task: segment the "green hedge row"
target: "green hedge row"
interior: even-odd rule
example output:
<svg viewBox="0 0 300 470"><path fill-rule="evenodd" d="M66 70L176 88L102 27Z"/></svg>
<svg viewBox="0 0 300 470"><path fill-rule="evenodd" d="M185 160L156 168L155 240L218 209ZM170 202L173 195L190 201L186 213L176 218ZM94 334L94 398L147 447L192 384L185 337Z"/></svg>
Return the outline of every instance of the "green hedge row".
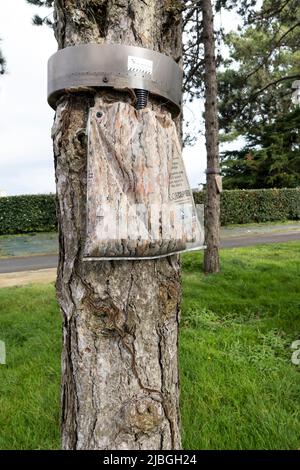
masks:
<svg viewBox="0 0 300 470"><path fill-rule="evenodd" d="M223 225L273 221L280 220L300 220L300 188L296 189L276 189L254 190L225 190L221 196L221 224ZM0 199L0 235L20 233L53 231L57 230L55 199L55 195L31 195L4 197ZM195 202L199 204L203 204L205 197L205 192L194 193Z"/></svg>
<svg viewBox="0 0 300 470"><path fill-rule="evenodd" d="M224 190L221 196L221 225L238 224L273 221L296 220L300 220L300 188L294 189L270 189L248 190ZM194 193L195 202L199 204L203 204L205 197L205 192Z"/></svg>
<svg viewBox="0 0 300 470"><path fill-rule="evenodd" d="M34 232L39 232L54 231L57 229L56 216L55 195L52 194L48 195L31 195L4 197L0 197L0 234L10 234Z"/></svg>

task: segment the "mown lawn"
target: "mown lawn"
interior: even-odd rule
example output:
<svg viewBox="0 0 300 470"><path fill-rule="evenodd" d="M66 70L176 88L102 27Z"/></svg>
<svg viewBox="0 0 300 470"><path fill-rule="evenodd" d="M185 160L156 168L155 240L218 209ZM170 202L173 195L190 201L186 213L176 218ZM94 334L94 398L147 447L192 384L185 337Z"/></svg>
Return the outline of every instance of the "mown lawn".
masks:
<svg viewBox="0 0 300 470"><path fill-rule="evenodd" d="M300 367L291 363L291 343L300 338L300 242L291 242L286 244L268 245L222 251L222 274L205 278L201 272L201 252L183 255L183 284L184 292L180 346L181 374L181 400L184 447L192 449L300 449L300 409L299 405ZM0 449L59 449L60 317L55 299L54 286L40 286L0 289L0 339L7 343L7 365L0 365Z"/></svg>

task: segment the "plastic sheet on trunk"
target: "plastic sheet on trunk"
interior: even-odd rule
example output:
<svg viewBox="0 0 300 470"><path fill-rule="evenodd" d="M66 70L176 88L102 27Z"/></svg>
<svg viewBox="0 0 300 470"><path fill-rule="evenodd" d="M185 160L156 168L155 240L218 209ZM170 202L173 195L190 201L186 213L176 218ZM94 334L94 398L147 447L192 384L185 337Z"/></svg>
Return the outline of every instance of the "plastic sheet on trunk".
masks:
<svg viewBox="0 0 300 470"><path fill-rule="evenodd" d="M84 255L84 259L139 259L156 258L202 247L204 238L203 231L198 220L192 193L189 186L181 154L181 149L175 125L168 112L163 112L147 108L137 111L130 103L120 102L106 102L103 98L99 98L90 110L88 122L87 202L86 237Z"/></svg>

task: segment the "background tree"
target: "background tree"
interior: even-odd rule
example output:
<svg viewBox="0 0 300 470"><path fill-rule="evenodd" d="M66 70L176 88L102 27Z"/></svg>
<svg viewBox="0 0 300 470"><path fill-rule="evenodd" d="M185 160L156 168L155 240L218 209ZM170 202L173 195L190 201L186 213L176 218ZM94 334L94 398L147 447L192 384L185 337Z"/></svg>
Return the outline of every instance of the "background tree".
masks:
<svg viewBox="0 0 300 470"><path fill-rule="evenodd" d="M32 21L34 25L40 26L41 25L46 24L46 25L51 27L53 26L53 22L51 18L52 17L54 12L53 8L54 2L56 0L26 0L27 2L28 3L39 7L46 8L51 8L51 10L50 14L40 16L42 15L35 14Z"/></svg>
<svg viewBox="0 0 300 470"><path fill-rule="evenodd" d="M267 188L300 187L300 140L299 136L300 116L300 110L291 104L291 111L281 118L277 117L276 121L272 123L261 123L257 128L253 126L249 129L249 133L246 138L247 144L240 150L224 152L222 156L224 179L224 186L228 189L238 189Z"/></svg>
<svg viewBox="0 0 300 470"><path fill-rule="evenodd" d="M219 144L218 105L217 79L216 70L215 45L213 12L211 0L202 0L203 28L204 60L205 105L205 129L207 156L207 170L205 214L205 241L206 247L204 255L204 273L218 273L220 269L219 249L220 243L220 190L217 181L220 172L219 157Z"/></svg>
<svg viewBox="0 0 300 470"><path fill-rule="evenodd" d="M216 66L216 54L213 6L211 0L187 1L184 19L184 23L186 38L184 49L184 70L185 74L184 89L188 94L190 99L205 97L205 110L204 114L207 157L207 172L205 214L205 243L207 247L204 256L204 270L206 274L219 272L220 268L219 248L220 244L220 195L216 180L220 171L219 159L218 118L218 100Z"/></svg>
<svg viewBox="0 0 300 470"><path fill-rule="evenodd" d="M224 39L229 49L229 58L224 61L218 76L221 102L220 107L220 126L224 132L223 139L230 142L242 137L245 143L242 149L223 153L222 158L225 188L296 187L300 182L300 138L299 134L300 120L300 111L292 104L293 83L300 75L300 53L299 48L300 26L300 6L298 0L287 0L273 1L265 0L260 10L250 9L243 11L244 25L239 32L227 34Z"/></svg>
<svg viewBox="0 0 300 470"><path fill-rule="evenodd" d="M218 79L221 141L233 142L238 138L246 143L240 150L222 153L223 184L225 188L295 187L299 185L299 110L294 107L291 100L293 82L299 78L299 2L295 0L265 0L258 10L256 0L218 0L215 4L217 12L224 8L230 11L234 11L240 15L241 26L238 32L225 34L221 27L216 33L218 47L217 62L219 66ZM200 6L201 2L192 2L193 6L187 18L188 39L185 50L186 58L186 86L192 98L203 96L204 72L202 30ZM199 13L195 12L199 3Z"/></svg>
<svg viewBox="0 0 300 470"><path fill-rule="evenodd" d="M151 261L81 262L85 228L86 200L86 170L87 148L83 133L86 128L88 111L97 98L105 97L105 93L95 90L95 95L84 93L64 96L59 103L52 132L54 143L55 168L57 189L60 249L57 287L57 295L63 316L62 393L62 443L64 449L175 449L180 447L177 349L177 343L181 288L179 262L176 256ZM147 3L139 0L94 0L90 1L60 0L49 2L30 0L31 4L54 6L54 32L60 48L81 43L121 43L149 48L169 55L181 64L181 11L174 3L156 0ZM110 92L110 99L117 101L129 100L126 93ZM164 108L150 98L149 107Z"/></svg>

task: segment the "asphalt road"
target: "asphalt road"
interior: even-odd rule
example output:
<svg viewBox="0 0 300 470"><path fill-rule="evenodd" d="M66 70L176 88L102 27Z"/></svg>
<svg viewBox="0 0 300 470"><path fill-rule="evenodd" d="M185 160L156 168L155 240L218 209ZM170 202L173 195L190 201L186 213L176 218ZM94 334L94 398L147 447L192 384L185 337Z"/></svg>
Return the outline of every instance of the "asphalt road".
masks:
<svg viewBox="0 0 300 470"><path fill-rule="evenodd" d="M237 237L229 237L221 240L221 248L229 248L249 246L254 245L268 243L278 243L291 241L296 240L300 240L300 234L299 230L294 232L278 233L268 233L248 235L244 235Z"/></svg>
<svg viewBox="0 0 300 470"><path fill-rule="evenodd" d="M0 260L0 273L9 273L27 271L51 268L56 268L58 260L58 255L34 255L36 256L20 257L13 257ZM240 247L266 243L277 243L295 240L300 240L300 231L294 231L296 232L263 234L255 235L243 235L239 237L230 237L226 238L221 241L221 248L227 248Z"/></svg>
<svg viewBox="0 0 300 470"><path fill-rule="evenodd" d="M37 256L19 257L13 257L0 260L0 274L35 270L43 269L52 268L57 266L58 259L58 255L35 255Z"/></svg>

